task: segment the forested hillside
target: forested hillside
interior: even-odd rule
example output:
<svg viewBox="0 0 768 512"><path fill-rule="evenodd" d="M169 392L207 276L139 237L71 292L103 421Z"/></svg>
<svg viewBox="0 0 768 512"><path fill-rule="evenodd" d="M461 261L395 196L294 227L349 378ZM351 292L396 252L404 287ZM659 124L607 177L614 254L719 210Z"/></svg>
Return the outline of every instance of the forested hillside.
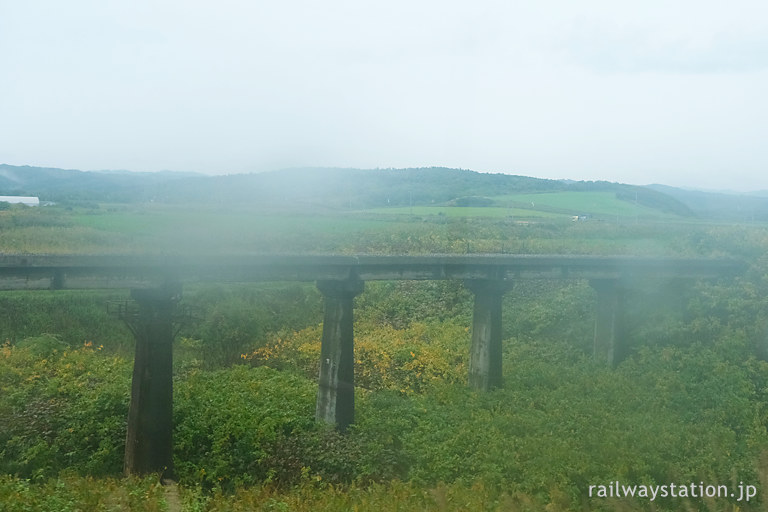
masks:
<svg viewBox="0 0 768 512"><path fill-rule="evenodd" d="M708 191L688 190L659 185L651 185L650 188L674 198L687 207L697 216L701 218L718 221L756 222L764 222L768 220L768 197L763 193L758 192L754 194L738 193L721 193Z"/></svg>
<svg viewBox="0 0 768 512"><path fill-rule="evenodd" d="M381 207L448 205L461 206L505 206L493 197L517 194L560 192L611 192L617 199L675 215L690 216L692 210L669 195L649 188L606 182L570 182L504 174L491 174L448 168L388 169L371 170L323 168L293 169L255 174L209 176L168 173L92 172L0 165L0 195L36 195L42 200L64 203L81 202L156 202L176 204L194 203L232 207L243 206L300 210L310 208L337 209L361 209Z"/></svg>
<svg viewBox="0 0 768 512"><path fill-rule="evenodd" d="M14 195L37 196L43 201L65 202L80 201L123 202L145 201L152 200L155 195L158 186L188 177L190 173L140 173L121 171L86 172L74 170L0 164L0 195Z"/></svg>

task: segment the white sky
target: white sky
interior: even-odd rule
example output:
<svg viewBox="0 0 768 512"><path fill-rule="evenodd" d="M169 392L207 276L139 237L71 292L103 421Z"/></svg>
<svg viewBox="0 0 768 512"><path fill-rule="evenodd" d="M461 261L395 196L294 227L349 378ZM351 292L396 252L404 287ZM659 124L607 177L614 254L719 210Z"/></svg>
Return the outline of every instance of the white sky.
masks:
<svg viewBox="0 0 768 512"><path fill-rule="evenodd" d="M384 167L443 166L552 178L591 179L740 190L768 189L768 3L763 0L524 1L386 0L310 0L0 0L0 163L83 169L175 170L214 173L239 173L299 166Z"/></svg>

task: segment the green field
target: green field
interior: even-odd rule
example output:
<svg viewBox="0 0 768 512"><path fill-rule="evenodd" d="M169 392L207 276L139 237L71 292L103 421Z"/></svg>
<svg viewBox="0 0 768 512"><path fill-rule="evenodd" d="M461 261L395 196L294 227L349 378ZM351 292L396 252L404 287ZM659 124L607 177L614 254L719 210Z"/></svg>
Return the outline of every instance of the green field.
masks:
<svg viewBox="0 0 768 512"><path fill-rule="evenodd" d="M425 207L378 209L371 210L271 211L256 208L227 211L215 208L152 205L109 205L73 210L57 207L0 212L0 244L6 253L86 254L181 253L195 252L208 254L285 253L394 254L471 253L546 253L704 255L711 249L706 244L688 243L694 234L723 228L689 220L616 216L604 219L596 217L583 222L572 222L570 213L499 208Z"/></svg>
<svg viewBox="0 0 768 512"><path fill-rule="evenodd" d="M481 207L459 207L437 206L417 206L413 207L404 207L380 208L368 210L368 212L380 214L431 216L464 217L484 217L507 218L532 219L556 219L565 218L567 215L549 212L530 210L519 208Z"/></svg>
<svg viewBox="0 0 768 512"><path fill-rule="evenodd" d="M518 194L493 197L496 201L508 203L515 206L526 205L526 209L548 211L546 210L567 212L572 215L586 215L606 217L641 217L645 219L652 219L670 217L657 210L623 200L617 199L616 194L612 192L555 192L551 193L527 194Z"/></svg>
<svg viewBox="0 0 768 512"><path fill-rule="evenodd" d="M440 215L452 217L497 217L516 218L521 220L534 219L546 220L569 219L574 216L587 216L593 218L612 220L623 218L654 220L674 219L678 217L655 209L618 199L614 192L555 192L551 193L539 193L489 196L496 206L480 207L440 206L426 206L377 208L368 211L381 214L416 215Z"/></svg>

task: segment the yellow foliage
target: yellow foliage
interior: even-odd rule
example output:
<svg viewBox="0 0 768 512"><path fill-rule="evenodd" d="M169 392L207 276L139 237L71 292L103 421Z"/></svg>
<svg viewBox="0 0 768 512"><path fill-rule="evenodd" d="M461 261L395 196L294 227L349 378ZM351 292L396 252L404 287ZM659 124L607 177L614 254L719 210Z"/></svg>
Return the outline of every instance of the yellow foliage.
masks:
<svg viewBox="0 0 768 512"><path fill-rule="evenodd" d="M414 323L402 330L388 325L362 324L355 333L355 386L371 390L390 389L409 394L423 392L431 383L443 380L451 382L463 382L466 377L466 365L468 338L464 325L445 323L439 324ZM311 378L316 377L318 373L322 332L322 326L314 326L282 336L276 336L272 342L240 357L252 364L267 365L278 368L285 367L297 369Z"/></svg>

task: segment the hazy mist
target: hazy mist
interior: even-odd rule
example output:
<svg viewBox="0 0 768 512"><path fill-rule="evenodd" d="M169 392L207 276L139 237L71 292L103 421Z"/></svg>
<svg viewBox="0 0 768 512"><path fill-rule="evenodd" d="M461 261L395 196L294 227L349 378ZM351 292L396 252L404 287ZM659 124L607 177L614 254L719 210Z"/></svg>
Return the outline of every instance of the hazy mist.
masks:
<svg viewBox="0 0 768 512"><path fill-rule="evenodd" d="M178 170L221 174L261 171L300 166L333 166L362 168L440 166L548 177L747 190L768 189L768 153L762 137L768 130L768 7L759 1L715 2L529 2L326 2L111 2L79 1L4 2L0 7L0 163L85 169Z"/></svg>

